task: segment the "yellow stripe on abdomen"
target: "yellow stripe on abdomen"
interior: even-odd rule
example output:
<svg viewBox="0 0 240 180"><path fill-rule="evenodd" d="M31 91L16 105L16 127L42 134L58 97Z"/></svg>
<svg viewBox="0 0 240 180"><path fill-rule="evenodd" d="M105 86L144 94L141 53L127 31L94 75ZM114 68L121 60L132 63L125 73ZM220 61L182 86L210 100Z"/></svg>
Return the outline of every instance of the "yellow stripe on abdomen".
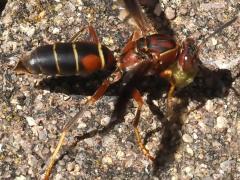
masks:
<svg viewBox="0 0 240 180"><path fill-rule="evenodd" d="M101 69L104 69L105 65L105 61L103 53L102 46L99 42L98 44L98 50L101 61Z"/></svg>
<svg viewBox="0 0 240 180"><path fill-rule="evenodd" d="M59 61L58 56L56 50L56 44L54 44L53 47L54 61L55 59L56 68L59 75L61 71L60 70Z"/></svg>
<svg viewBox="0 0 240 180"><path fill-rule="evenodd" d="M78 54L76 47L76 44L74 43L73 42L72 46L74 54L75 61L76 67L76 73L79 73L79 61L78 63L79 59Z"/></svg>

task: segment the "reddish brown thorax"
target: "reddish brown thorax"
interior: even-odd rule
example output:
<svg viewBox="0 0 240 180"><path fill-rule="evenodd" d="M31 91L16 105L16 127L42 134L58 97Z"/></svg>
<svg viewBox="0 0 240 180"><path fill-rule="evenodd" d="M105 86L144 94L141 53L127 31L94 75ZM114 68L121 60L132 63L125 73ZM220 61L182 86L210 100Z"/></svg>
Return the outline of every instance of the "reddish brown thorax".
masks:
<svg viewBox="0 0 240 180"><path fill-rule="evenodd" d="M123 57L120 57L120 68L123 69L128 69L132 67L139 62L140 62L138 54L135 53L134 49L131 50L126 53L121 56Z"/></svg>

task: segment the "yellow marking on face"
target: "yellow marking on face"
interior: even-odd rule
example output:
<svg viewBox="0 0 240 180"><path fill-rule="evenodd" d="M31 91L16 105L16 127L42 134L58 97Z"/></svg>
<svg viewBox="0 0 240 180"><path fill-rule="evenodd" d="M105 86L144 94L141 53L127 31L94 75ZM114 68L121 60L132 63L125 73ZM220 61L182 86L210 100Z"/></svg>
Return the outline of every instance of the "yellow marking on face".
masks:
<svg viewBox="0 0 240 180"><path fill-rule="evenodd" d="M58 56L56 50L56 44L54 44L53 47L53 52L56 66L58 74L60 74L60 69Z"/></svg>
<svg viewBox="0 0 240 180"><path fill-rule="evenodd" d="M102 46L99 42L98 44L98 50L101 61L101 68L103 69L105 66L105 61L102 49Z"/></svg>
<svg viewBox="0 0 240 180"><path fill-rule="evenodd" d="M76 67L76 73L79 73L79 68L78 57L78 53L76 48L76 44L74 43L73 42L72 46L74 54L75 61Z"/></svg>

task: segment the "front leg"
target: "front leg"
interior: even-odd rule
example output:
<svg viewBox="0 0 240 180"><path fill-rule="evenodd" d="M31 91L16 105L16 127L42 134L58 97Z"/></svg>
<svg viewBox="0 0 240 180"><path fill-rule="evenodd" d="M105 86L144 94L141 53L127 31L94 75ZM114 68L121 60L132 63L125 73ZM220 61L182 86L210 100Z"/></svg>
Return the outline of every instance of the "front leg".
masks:
<svg viewBox="0 0 240 180"><path fill-rule="evenodd" d="M163 79L167 79L170 84L170 88L168 92L167 101L167 112L168 116L170 114L172 110L173 100L172 100L176 86L173 78L173 74L172 70L168 69L160 73L160 77L165 78Z"/></svg>

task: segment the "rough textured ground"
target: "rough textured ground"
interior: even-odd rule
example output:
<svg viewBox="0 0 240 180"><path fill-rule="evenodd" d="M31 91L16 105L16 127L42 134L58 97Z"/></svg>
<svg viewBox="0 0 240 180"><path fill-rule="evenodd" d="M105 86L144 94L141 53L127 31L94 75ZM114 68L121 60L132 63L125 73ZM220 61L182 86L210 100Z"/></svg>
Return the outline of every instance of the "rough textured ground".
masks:
<svg viewBox="0 0 240 180"><path fill-rule="evenodd" d="M145 103L140 124L141 133L147 146L156 159L153 163L142 154L136 144L131 122L137 105L130 99L126 104L115 105L119 92L119 85L112 87L104 97L94 107L84 108L83 104L85 97L92 94L102 79L95 76L88 79L74 77L60 78L52 78L40 76L17 75L11 70L21 55L39 45L44 44L48 41L67 41L80 29L90 23L95 27L102 42L113 50L119 55L120 50L134 29L126 21L122 21L118 6L111 1L105 0L60 0L51 1L43 0L14 1L9 0L0 18L0 97L0 179L41 179L52 151L57 143L59 135L64 124L81 109L85 111L82 118L67 136L67 140L61 152L62 155L54 168L52 175L53 179L173 179L240 179L239 135L240 131L240 80L239 76L240 70L240 19L228 27L221 33L211 38L201 50L199 55L204 66L193 84L175 94L181 100L169 122L164 119L166 94L167 86L163 86L158 78L146 79L140 89L144 96ZM198 40L205 37L215 29L236 15L239 10L240 5L237 0L227 1L220 0L214 1L162 1L161 6L170 20L171 27L180 39L191 35ZM160 18L155 16L160 12L157 6L154 11L149 11L148 15L158 25L162 24ZM111 123L110 118L114 110L118 121ZM86 38L87 32L83 31L81 39ZM77 144L73 145L76 140L80 140Z"/></svg>

